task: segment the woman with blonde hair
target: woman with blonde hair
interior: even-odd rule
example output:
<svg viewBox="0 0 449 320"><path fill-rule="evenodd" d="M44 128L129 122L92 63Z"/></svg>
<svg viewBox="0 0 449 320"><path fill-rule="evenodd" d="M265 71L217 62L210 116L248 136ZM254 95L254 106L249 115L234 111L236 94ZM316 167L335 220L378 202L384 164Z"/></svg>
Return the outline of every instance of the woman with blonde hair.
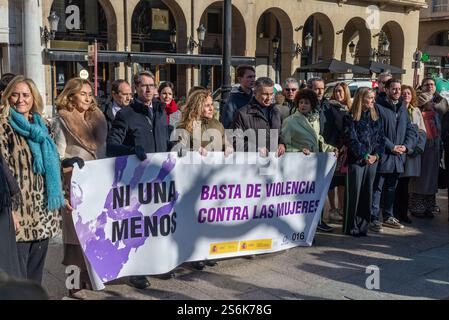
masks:
<svg viewBox="0 0 449 320"><path fill-rule="evenodd" d="M366 236L369 228L371 213L371 207L373 195L373 186L377 170L378 162L384 152L385 146L385 138L382 125L374 102L375 98L375 92L369 88L366 87L358 89L355 95L353 104L348 116L344 119L348 151L348 172L346 180L345 207L345 211L343 225L343 232L348 235L357 236Z"/></svg>
<svg viewBox="0 0 449 320"><path fill-rule="evenodd" d="M233 148L229 143L225 135L225 131L223 126L214 116L215 111L212 98L210 91L201 89L198 89L189 95L186 106L184 108L181 120L177 128L177 133L179 137L179 142L184 149L191 151L198 151L205 156L208 151L223 151L226 156L233 152ZM206 265L213 266L217 264L215 260L210 260L206 261L197 261L192 263L193 267L198 270L202 270Z"/></svg>
<svg viewBox="0 0 449 320"><path fill-rule="evenodd" d="M60 165L58 152L52 137L50 128L42 116L43 104L42 98L34 82L22 76L16 76L8 85L2 95L2 104L0 118L0 150L4 159L21 189L21 200L15 203L12 208L16 227L16 235L20 272L24 278L41 283L49 239L60 233L60 219L58 209L65 204L61 183Z"/></svg>
<svg viewBox="0 0 449 320"><path fill-rule="evenodd" d="M88 161L98 159L105 158L106 152L107 123L104 115L98 107L93 94L92 84L87 80L79 78L74 78L67 82L64 89L57 98L56 103L58 115L54 118L53 125L56 144L62 161L62 165L64 169L64 188L66 192L67 201L69 201L70 180L73 166L76 162L81 169L84 165L84 161ZM69 206L63 210L63 230L64 252L63 264L67 266L71 265L75 265L79 267L81 271L82 288L90 288L90 283L83 255L74 226L71 214L71 208ZM81 299L86 298L82 291L70 290L69 293L72 297Z"/></svg>
<svg viewBox="0 0 449 320"><path fill-rule="evenodd" d="M328 195L330 207L329 214L330 220L337 222L342 222L344 204L345 178L348 170L347 163L347 149L345 145L345 138L343 124L343 119L348 113L352 105L352 101L350 91L346 82L340 82L334 87L332 95L329 101L329 104L333 111L335 124L339 137L338 137L336 146L339 150L339 154L337 162L337 167L329 189ZM336 201L335 190L337 192L338 204Z"/></svg>
<svg viewBox="0 0 449 320"><path fill-rule="evenodd" d="M201 154L206 155L208 151L224 151L227 155L233 152L233 149L226 139L223 125L213 117L215 111L211 94L208 90L197 90L190 95L177 128L180 138L179 142L188 150L198 150ZM206 131L210 132L214 138L213 140L207 139L203 140L203 136ZM197 137L194 133L198 125L201 129L197 132L202 134Z"/></svg>

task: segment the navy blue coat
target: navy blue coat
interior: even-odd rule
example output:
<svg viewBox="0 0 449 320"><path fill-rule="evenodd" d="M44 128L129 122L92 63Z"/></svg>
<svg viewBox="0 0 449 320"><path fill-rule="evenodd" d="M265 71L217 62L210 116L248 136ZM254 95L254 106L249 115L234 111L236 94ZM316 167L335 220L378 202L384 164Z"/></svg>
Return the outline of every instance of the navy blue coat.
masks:
<svg viewBox="0 0 449 320"><path fill-rule="evenodd" d="M319 107L320 119L320 134L324 139L325 142L333 146L338 146L340 138L343 133L338 129L337 124L339 118L338 113L339 111L331 105L327 99L323 99Z"/></svg>
<svg viewBox="0 0 449 320"><path fill-rule="evenodd" d="M366 166L365 157L368 155L377 155L381 159L385 150L385 138L382 121L380 118L376 121L372 120L370 112L368 111L362 113L361 119L358 122L354 120L351 115L346 115L344 118L344 123L346 139L348 147L348 164L357 164L361 166Z"/></svg>
<svg viewBox="0 0 449 320"><path fill-rule="evenodd" d="M136 100L130 106L123 109L118 112L113 122L107 138L107 155L111 157L130 155L135 153L134 147L138 145L142 146L146 153L150 153L165 152L169 151L170 142L169 139L169 127L167 124L165 109L165 104L158 101L153 100L153 119L150 118L148 107Z"/></svg>
<svg viewBox="0 0 449 320"><path fill-rule="evenodd" d="M220 121L223 125L225 129L230 129L233 123L237 110L249 104L251 100L253 95L245 93L240 87L235 91L231 92L230 96L225 106L225 107L220 116Z"/></svg>
<svg viewBox="0 0 449 320"><path fill-rule="evenodd" d="M412 150L416 145L418 138L418 133L416 129L412 124L409 118L407 110L401 99L394 107L385 95L380 95L376 101L378 103L376 107L378 111L384 127L385 141L385 154L381 157L378 168L378 173L403 173L406 159L406 154L398 155L391 152L396 145L404 145L408 150Z"/></svg>

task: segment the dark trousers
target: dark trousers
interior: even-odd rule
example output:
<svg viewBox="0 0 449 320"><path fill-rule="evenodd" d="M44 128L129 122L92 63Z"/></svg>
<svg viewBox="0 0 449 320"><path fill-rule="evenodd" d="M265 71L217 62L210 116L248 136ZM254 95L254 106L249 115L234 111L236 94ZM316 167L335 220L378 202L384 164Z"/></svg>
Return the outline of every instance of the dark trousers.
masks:
<svg viewBox="0 0 449 320"><path fill-rule="evenodd" d="M383 200L383 220L385 221L391 217L393 218L395 193L399 178L399 173L378 173L374 182L373 191L373 197L371 217L371 221L379 221L381 208L381 196Z"/></svg>
<svg viewBox="0 0 449 320"><path fill-rule="evenodd" d="M35 282L41 284L42 280L43 270L47 253L49 240L48 239L40 241L22 242L18 242L17 245L20 271L24 278Z"/></svg>
<svg viewBox="0 0 449 320"><path fill-rule="evenodd" d="M350 164L348 168L347 185L345 195L345 213L343 225L343 233L350 235L366 235L367 233L371 217L371 206L373 198L373 185L375 180L378 163L376 163L370 166L362 166L355 164Z"/></svg>
<svg viewBox="0 0 449 320"><path fill-rule="evenodd" d="M396 189L394 205L394 215L397 219L401 221L405 220L408 216L408 209L409 197L408 190L410 178L409 177L399 178L398 184Z"/></svg>

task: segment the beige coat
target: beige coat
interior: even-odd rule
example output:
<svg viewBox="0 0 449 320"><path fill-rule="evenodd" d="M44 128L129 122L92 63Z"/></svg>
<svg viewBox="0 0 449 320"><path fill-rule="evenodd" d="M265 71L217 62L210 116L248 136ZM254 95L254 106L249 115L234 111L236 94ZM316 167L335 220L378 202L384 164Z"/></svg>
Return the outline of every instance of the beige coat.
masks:
<svg viewBox="0 0 449 320"><path fill-rule="evenodd" d="M91 112L87 112L83 118L76 109L71 112L64 110L60 110L58 115L53 119L53 129L55 136L55 140L61 160L66 158L79 157L86 161L105 158L106 152L107 122L102 112L98 108ZM70 213L64 209L62 214L63 218L63 239L65 244L79 244L78 240ZM66 198L69 199L70 193L70 187L71 171L63 173L64 187Z"/></svg>

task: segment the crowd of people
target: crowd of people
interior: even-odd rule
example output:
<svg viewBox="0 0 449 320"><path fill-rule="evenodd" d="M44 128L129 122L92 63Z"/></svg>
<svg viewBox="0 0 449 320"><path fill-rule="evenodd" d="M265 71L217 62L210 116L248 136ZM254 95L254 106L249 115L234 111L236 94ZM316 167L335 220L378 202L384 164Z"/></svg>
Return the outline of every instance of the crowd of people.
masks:
<svg viewBox="0 0 449 320"><path fill-rule="evenodd" d="M320 78L313 78L303 85L294 78L286 78L281 92L275 93L275 84L269 77L256 78L255 68L244 65L237 68L236 79L239 85L232 92L224 108L217 115L210 91L202 87L192 87L184 105L176 105L174 83L165 82L158 86L153 75L145 70L136 74L132 85L123 79L112 82L110 101L103 106L97 105L91 82L78 78L70 79L55 101L56 115L53 119L44 119L42 97L33 81L22 76L4 75L0 85L1 100L0 117L0 235L0 269L11 276L41 283L49 240L63 230L64 253L63 264L79 266L81 273L82 289L91 287L84 257L70 214L69 189L72 169L76 165L82 168L85 161L133 154L143 162L148 154L178 150L181 157L184 150L197 151L205 157L209 151L224 152L227 157L234 152L257 152L263 157L274 151L279 158L286 152L300 152L306 156L318 152L330 152L337 158L337 165L329 190L329 222L342 224L344 234L355 236L366 236L368 232L382 232L384 227L399 229L412 222L408 213L417 218L432 218L439 210L436 201L441 163L447 167L449 163L449 104L437 93L433 78L425 78L419 88L413 88L385 73L379 76L377 90L365 87L357 90L352 98L347 84L343 81L335 86L330 99L324 98L325 82ZM150 285L146 277L136 275L128 280L134 287L142 289ZM323 211L318 226L319 231L332 232L334 228L326 224ZM202 261L192 264L198 270L215 265L215 261ZM208 136L202 133L214 129L221 138L218 145ZM68 293L79 300L84 298L81 290L72 290ZM236 133L231 140L227 135L228 129ZM263 134L244 134L252 130ZM165 278L175 277L172 271Z"/></svg>

